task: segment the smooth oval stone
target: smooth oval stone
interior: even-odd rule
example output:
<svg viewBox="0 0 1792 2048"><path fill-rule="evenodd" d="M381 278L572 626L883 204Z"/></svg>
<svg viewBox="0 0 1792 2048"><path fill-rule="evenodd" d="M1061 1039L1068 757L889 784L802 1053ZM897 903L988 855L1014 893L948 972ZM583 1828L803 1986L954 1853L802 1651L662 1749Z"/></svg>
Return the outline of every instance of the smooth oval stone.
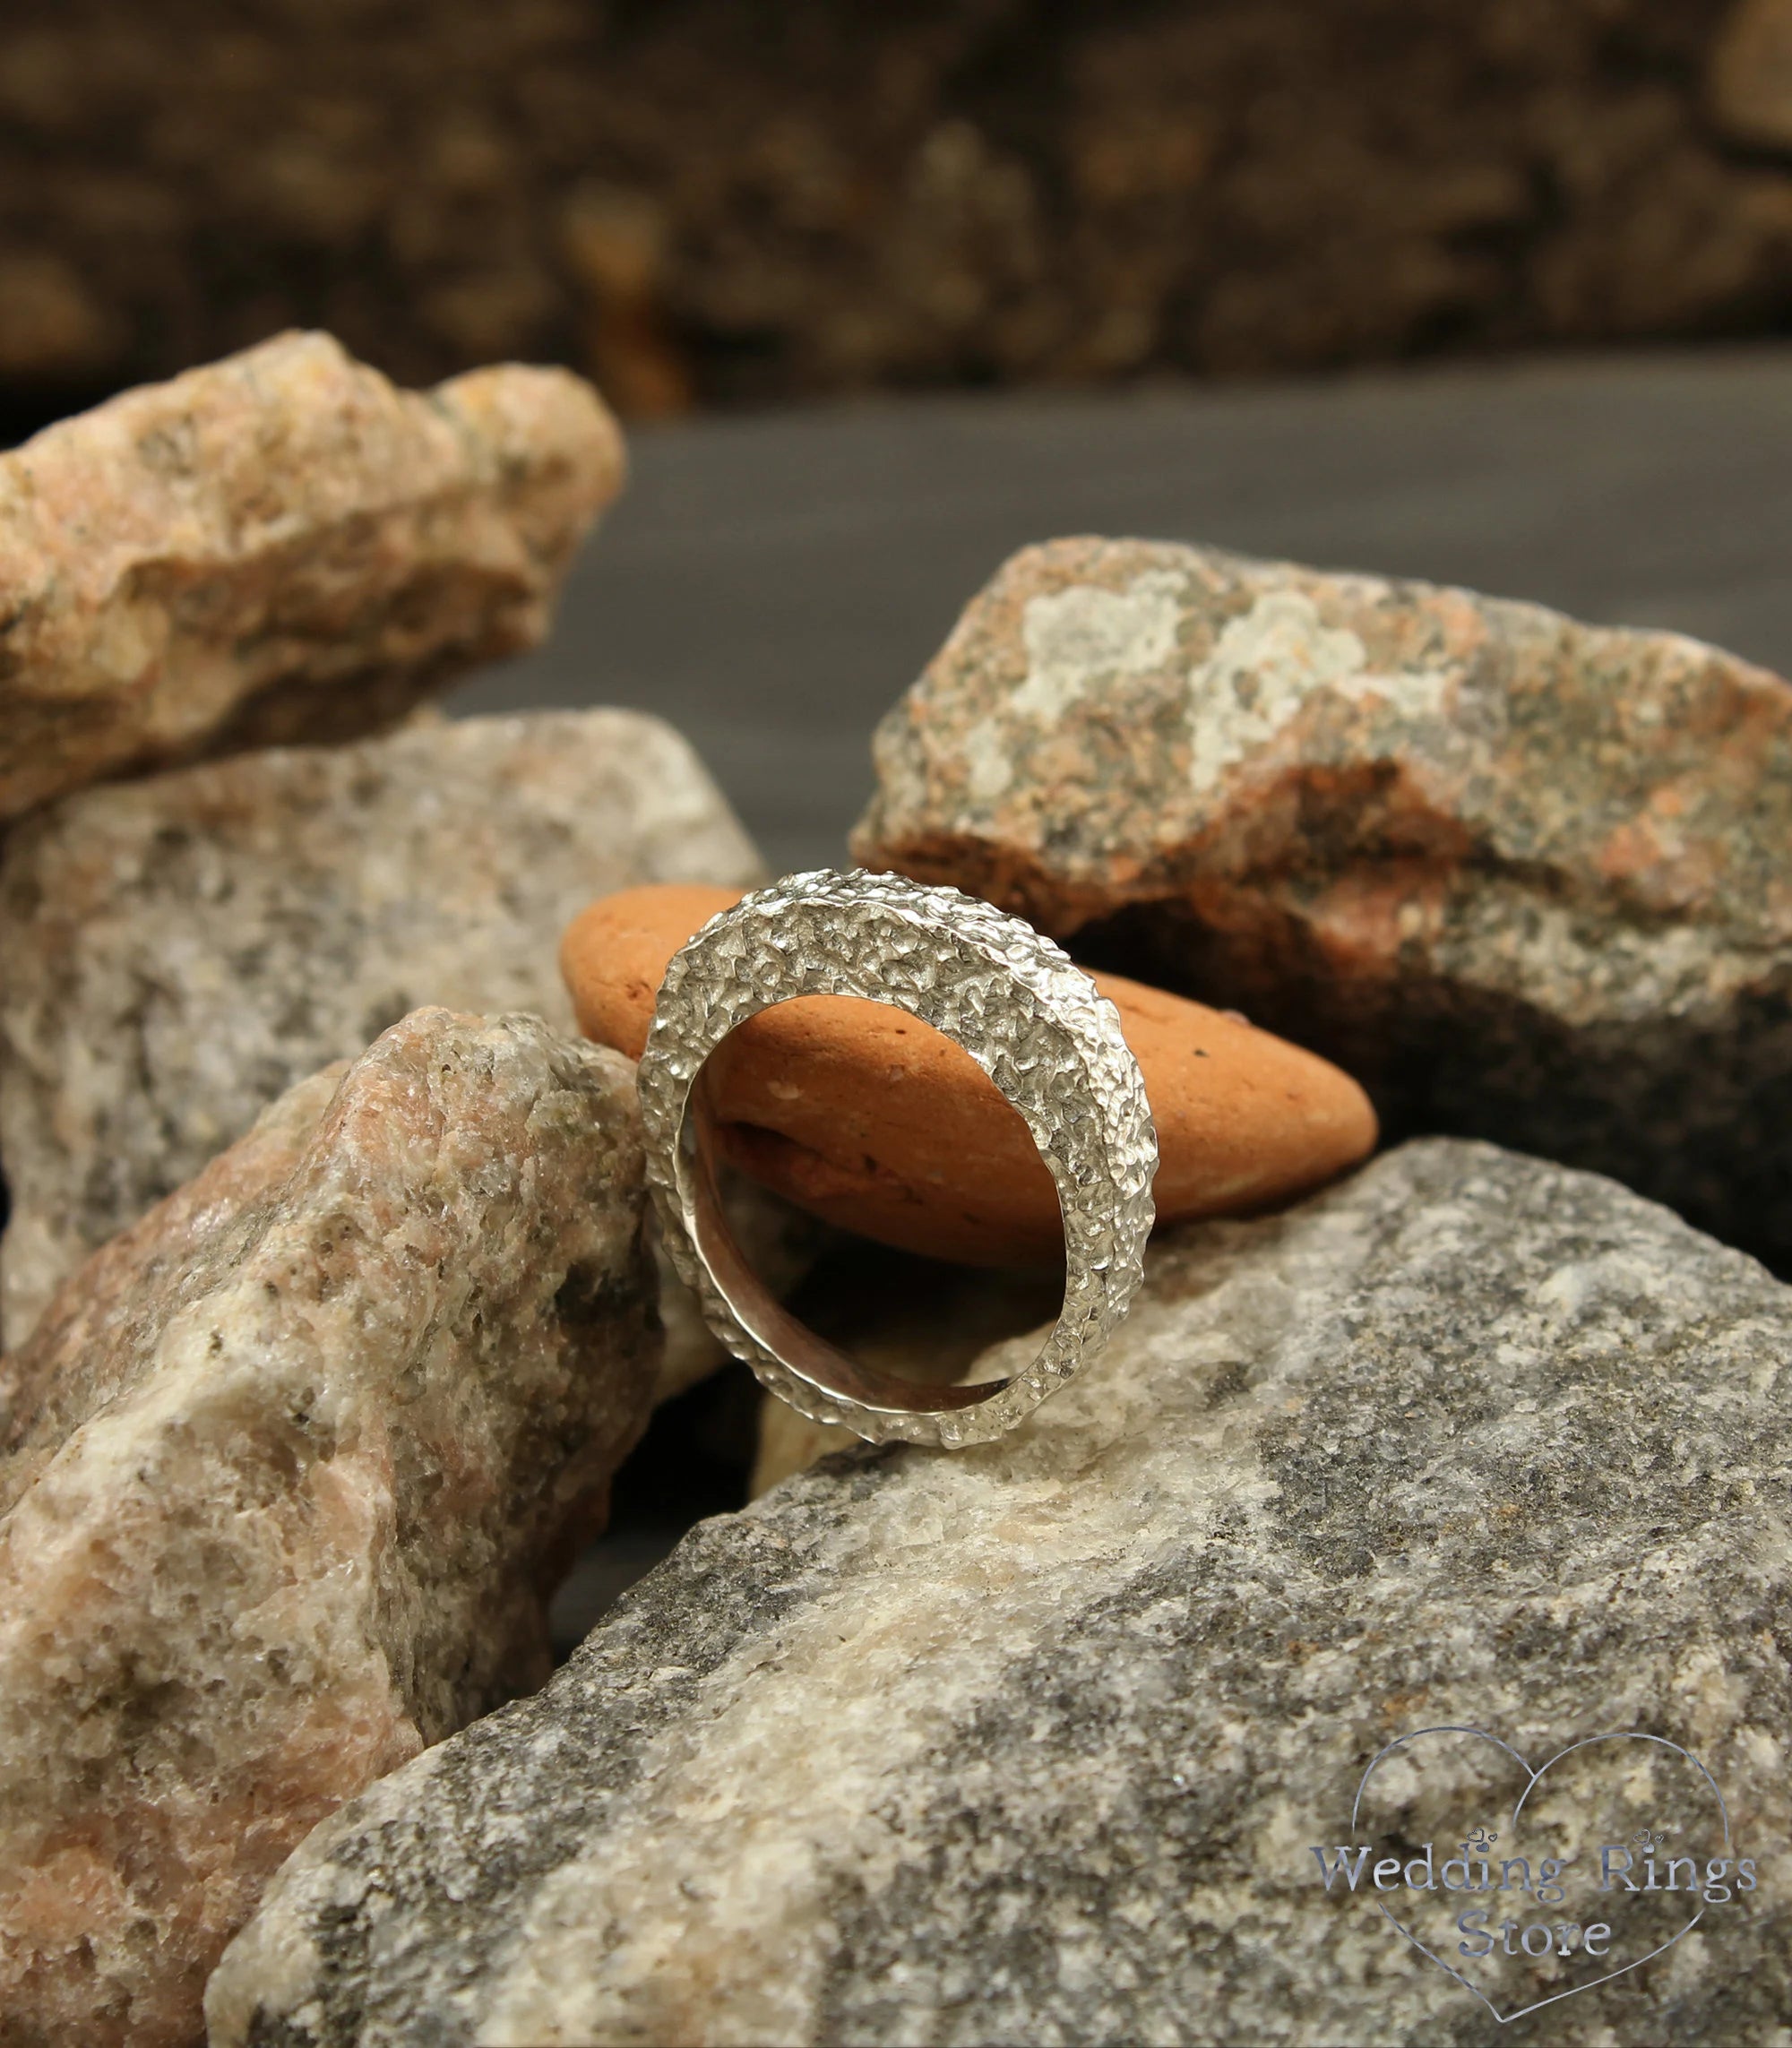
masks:
<svg viewBox="0 0 1792 2048"><path fill-rule="evenodd" d="M970 1265L1021 1265L1058 1260L1063 1242L1055 1188L1023 1122L966 1053L915 1018L889 1005L847 997L806 997L779 1005L740 1026L712 1055L703 1075L727 1157L745 1172L830 1223L909 1250ZM1160 1158L1153 1192L1160 1223L1259 1210L1326 1182L1374 1150L1375 1114L1360 1085L1332 1064L1235 1016L1119 977L1097 973L1091 978L1119 1011L1124 1034L1139 1062L1157 1128ZM712 886L667 884L629 890L595 901L566 930L560 961L582 1031L635 1059L645 1045L658 990L673 953L741 892Z"/></svg>

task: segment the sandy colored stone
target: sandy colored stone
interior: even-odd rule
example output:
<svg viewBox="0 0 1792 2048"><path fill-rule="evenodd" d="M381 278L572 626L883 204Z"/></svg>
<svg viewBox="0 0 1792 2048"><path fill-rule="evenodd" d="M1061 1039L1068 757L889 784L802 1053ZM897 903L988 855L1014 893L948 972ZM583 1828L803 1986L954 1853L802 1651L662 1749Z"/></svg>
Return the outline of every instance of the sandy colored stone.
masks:
<svg viewBox="0 0 1792 2048"><path fill-rule="evenodd" d="M1737 1243L1792 1261L1792 692L1776 675L1676 633L1590 627L1536 606L1159 543L1075 538L1022 551L1002 568L876 736L878 792L853 841L859 859L985 894L1100 961L1246 1013L1330 1056L1367 1083L1389 1132L1461 1131L1612 1174Z"/></svg>
<svg viewBox="0 0 1792 2048"><path fill-rule="evenodd" d="M199 754L292 740L327 741L377 729L470 665L532 646L545 632L559 581L581 538L621 486L625 462L619 430L590 386L564 370L506 366L474 371L425 393L404 393L323 333L289 333L168 382L128 392L0 457L0 821L103 777Z"/></svg>
<svg viewBox="0 0 1792 2048"><path fill-rule="evenodd" d="M1792 1288L1608 1181L1460 1140L1410 1144L1282 1217L1193 1226L1154 1241L1140 1303L1098 1363L1010 1436L965 1452L854 1451L697 1530L610 1614L544 1692L409 1765L319 1829L281 1872L208 1989L212 2048L470 2048L470 2044L915 2044L1154 2043L1422 2048L1527 2037L1576 2048L1671 2040L1775 2043L1792 2000L1792 1801L1782 1747L1792 1701L1781 1643L1792 1588L1783 1476L1792 1459ZM1386 1925L1371 1897L1325 1897L1309 1846L1350 1840L1350 1802L1364 1765L1397 1734L1447 1722L1486 1727L1530 1754L1615 1728L1648 1728L1692 1749L1714 1774L1761 1886L1641 1969L1507 2031ZM1633 1770L1588 1818L1633 1829L1663 1816L1650 1772ZM1400 1818L1415 1843L1503 1814L1434 1802L1421 1781Z"/></svg>
<svg viewBox="0 0 1792 2048"><path fill-rule="evenodd" d="M650 1270L640 1250L641 1158L632 1077L624 1061L519 1017L489 1020L431 1010L396 1025L343 1074L301 1083L244 1140L69 1284L33 1342L11 1360L10 1456L0 1466L0 2028L7 2043L176 2044L195 2037L205 1973L286 1853L340 1801L547 1673L544 1596L573 1544L602 1518L608 1476L645 1422L657 1350Z"/></svg>
<svg viewBox="0 0 1792 2048"><path fill-rule="evenodd" d="M828 1222L921 1253L980 1263L1021 1264L1061 1258L1063 1239L1055 1187L1022 1121L966 1053L912 1017L881 1003L814 996L778 1006L742 1025L714 1054L704 1076L729 1158L744 1171ZM1157 1128L1161 1162L1153 1192L1160 1221L1249 1211L1314 1187L1365 1157L1375 1143L1374 1114L1359 1086L1322 1060L1234 1018L1116 976L1096 976L1139 1060ZM689 888L639 889L592 904L566 931L561 966L585 1033L638 1058L667 963L683 942L739 892Z"/></svg>
<svg viewBox="0 0 1792 2048"><path fill-rule="evenodd" d="M743 885L759 873L755 852L690 747L662 722L630 711L594 710L439 723L343 747L269 750L73 796L13 831L0 870L0 1151L14 1208L0 1252L0 1325L16 1345L68 1271L242 1132L281 1089L334 1059L355 1054L395 1019L430 1002L484 1013L527 1010L570 1030L573 1015L554 966L559 932L595 889L676 878Z"/></svg>

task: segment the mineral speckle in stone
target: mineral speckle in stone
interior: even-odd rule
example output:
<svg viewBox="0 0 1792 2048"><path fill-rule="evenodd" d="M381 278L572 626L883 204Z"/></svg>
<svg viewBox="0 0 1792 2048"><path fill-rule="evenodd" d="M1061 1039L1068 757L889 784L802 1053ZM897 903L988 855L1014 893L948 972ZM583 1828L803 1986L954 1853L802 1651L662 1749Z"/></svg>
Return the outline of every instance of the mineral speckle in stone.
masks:
<svg viewBox="0 0 1792 2048"><path fill-rule="evenodd" d="M323 334L290 333L52 426L0 460L0 821L101 777L211 752L288 741L335 739L379 728L470 664L521 650L542 638L559 582L579 541L621 486L625 458L615 422L590 386L564 370L506 366L476 371L425 393L401 392Z"/></svg>
<svg viewBox="0 0 1792 2048"><path fill-rule="evenodd" d="M1083 958L1180 988L1327 1054L1370 1085L1387 1128L1477 1134L1616 1175L1733 1241L1792 1261L1792 687L1736 657L1672 633L1587 627L1535 605L1147 542L1065 538L1018 554L975 600L934 662L879 728L877 796L853 841L857 858L978 892L1077 944Z"/></svg>
<svg viewBox="0 0 1792 2048"><path fill-rule="evenodd" d="M26 1336L51 1291L80 1261L240 1134L281 1089L331 1061L357 1054L392 1020L428 1002L486 1013L529 1010L570 1029L573 1016L554 963L561 927L597 891L655 879L750 882L759 871L752 847L689 746L661 722L629 711L600 710L431 724L342 748L275 749L78 794L14 830L0 873L0 1148L14 1209L0 1253L0 1326L14 1345Z"/></svg>
<svg viewBox="0 0 1792 2048"><path fill-rule="evenodd" d="M1582 2046L1656 2037L1636 2018L1669 2016L1676 2038L1770 2042L1792 2002L1782 1901L1792 1880L1786 1743L1792 1289L1612 1183L1467 1141L1416 1142L1282 1217L1189 1226L1153 1246L1142 1297L1098 1363L1012 1434L947 1457L907 1447L849 1453L700 1528L612 1613L542 1695L460 1734L328 1821L286 1867L209 1987L212 2048L470 2048L470 2044L1178 2043L1491 2044L1495 2026L1463 1990L1412 1953L1368 1903L1324 1898L1308 1845L1344 1839L1362 1768L1397 1733L1464 1720L1537 1752L1610 1728L1649 1727L1693 1749L1713 1772L1761 1873L1760 1905L1551 2013L1548 2039Z"/></svg>
<svg viewBox="0 0 1792 2048"><path fill-rule="evenodd" d="M345 1073L300 1084L243 1140L73 1280L10 1372L10 1449L0 1480L0 2038L155 2048L195 2038L204 1975L286 1854L339 1802L547 1672L543 1596L556 1567L601 1514L608 1476L645 1421L657 1360L650 1274L640 1245L641 1159L632 1071L616 1054L559 1037L533 1018L484 1020L435 1010L397 1024Z"/></svg>
<svg viewBox="0 0 1792 2048"><path fill-rule="evenodd" d="M47 1415L47 1403L78 1417L94 1404L95 1374L103 1354L122 1366L128 1359L109 1339L122 1310L151 1297L158 1286L178 1286L191 1261L207 1255L222 1218L251 1212L295 1172L351 1063L338 1061L286 1090L260 1115L248 1132L134 1224L111 1239L56 1290L28 1343L0 1357L0 1453L13 1450L29 1433L42 1461L60 1438ZM0 1498L16 1499L29 1463L16 1457L0 1480Z"/></svg>

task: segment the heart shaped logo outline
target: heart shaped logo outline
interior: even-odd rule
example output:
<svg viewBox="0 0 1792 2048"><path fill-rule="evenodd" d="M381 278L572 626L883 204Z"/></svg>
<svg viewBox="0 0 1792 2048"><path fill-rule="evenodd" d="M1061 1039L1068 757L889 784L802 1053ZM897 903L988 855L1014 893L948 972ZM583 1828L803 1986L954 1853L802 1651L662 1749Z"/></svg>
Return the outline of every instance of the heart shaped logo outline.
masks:
<svg viewBox="0 0 1792 2048"><path fill-rule="evenodd" d="M1727 1803L1708 1769L1694 1754L1667 1739L1641 1731L1613 1731L1581 1740L1556 1751L1534 1771L1521 1753L1487 1731L1467 1725L1441 1725L1408 1733L1387 1745L1367 1764L1358 1785L1351 1815L1351 1833L1357 1834L1363 1797L1374 1772L1389 1755L1425 1735L1443 1733L1469 1734L1490 1743L1508 1755L1526 1775L1527 1781L1513 1805L1510 1824L1514 1830L1526 1801L1546 1773L1559 1761L1576 1751L1601 1742L1637 1740L1655 1743L1676 1753L1691 1763L1704 1779L1716 1800L1723 1821L1723 1848L1727 1856L1733 1847ZM1672 1948L1697 1925L1707 1909L1702 1901L1698 1912L1668 1940L1604 1975L1553 1994L1508 2014L1503 2014L1481 1989L1434 1953L1393 1915L1385 1903L1378 1901L1378 1909L1392 1927L1419 1952L1481 2001L1502 2026L1552 2004L1621 1976Z"/></svg>

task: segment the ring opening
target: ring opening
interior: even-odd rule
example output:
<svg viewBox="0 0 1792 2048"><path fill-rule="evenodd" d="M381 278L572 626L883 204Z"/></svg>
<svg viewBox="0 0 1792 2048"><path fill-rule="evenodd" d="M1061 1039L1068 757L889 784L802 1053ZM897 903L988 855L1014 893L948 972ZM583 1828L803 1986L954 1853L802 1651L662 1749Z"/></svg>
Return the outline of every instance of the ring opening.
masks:
<svg viewBox="0 0 1792 2048"><path fill-rule="evenodd" d="M685 1226L732 1312L754 1338L816 1390L891 1413L923 1414L968 1409L991 1399L1012 1384L1012 1376L961 1383L909 1378L870 1368L800 1320L761 1280L735 1241L722 1197L723 1178L740 1148L741 1126L725 1123L717 1112L711 1083L717 1055L735 1036L731 1032L715 1049L690 1089L679 1132ZM1022 1311L1010 1326L988 1330L989 1344L1063 1313L1062 1210L1054 1182L1050 1199L1059 1226L1060 1263L1049 1271L1040 1265L1004 1289L1006 1306ZM969 1055L900 1005L877 1003L876 1008L901 1015L905 1027L936 1038L968 1062ZM1021 1113L1001 1097L1033 1159L1039 1157ZM886 1253L889 1264L921 1263L916 1255L894 1250ZM967 1284L979 1265L978 1280L991 1272L984 1261L961 1268ZM850 1240L873 1253L886 1249L878 1240ZM834 997L820 999L831 1002L869 999Z"/></svg>

